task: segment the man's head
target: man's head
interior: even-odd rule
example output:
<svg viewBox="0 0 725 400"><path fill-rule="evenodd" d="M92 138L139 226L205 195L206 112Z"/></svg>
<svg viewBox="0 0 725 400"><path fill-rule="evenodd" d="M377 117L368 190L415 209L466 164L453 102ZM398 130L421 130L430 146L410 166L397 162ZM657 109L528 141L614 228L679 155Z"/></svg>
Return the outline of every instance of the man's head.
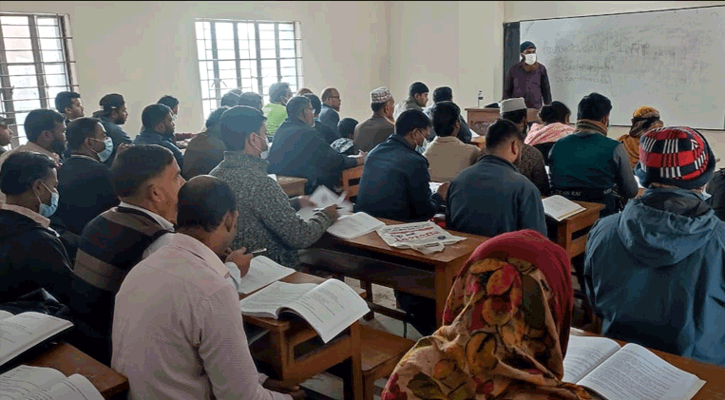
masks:
<svg viewBox="0 0 725 400"><path fill-rule="evenodd" d="M73 153L77 153L96 156L102 162L106 161L113 151L113 145L112 141L108 140L105 130L99 119L83 117L75 120L70 123L67 129L66 134L68 145Z"/></svg>
<svg viewBox="0 0 725 400"><path fill-rule="evenodd" d="M358 121L352 118L345 118L340 120L338 124L338 130L342 138L352 139L354 135L354 131L357 125L358 125Z"/></svg>
<svg viewBox="0 0 725 400"><path fill-rule="evenodd" d="M644 133L650 130L664 127L663 123L660 119L660 115L659 111L652 107L647 106L643 106L638 108L634 111L632 121L631 119L632 124L629 135L636 138L641 136Z"/></svg>
<svg viewBox="0 0 725 400"><path fill-rule="evenodd" d="M243 151L258 156L268 148L266 137L267 132L266 125L266 119L260 110L247 106L237 106L225 111L221 116L220 127L221 138L225 143L229 151Z"/></svg>
<svg viewBox="0 0 725 400"><path fill-rule="evenodd" d="M446 101L452 102L453 98L452 89L449 87L443 86L445 87L440 87L435 89L433 93L433 102L437 104L438 103Z"/></svg>
<svg viewBox="0 0 725 400"><path fill-rule="evenodd" d="M533 43L529 41L524 41L520 46L521 61L529 65L534 65L536 62L536 47Z"/></svg>
<svg viewBox="0 0 725 400"><path fill-rule="evenodd" d="M302 88L298 90L298 92L294 95L298 96L302 96L306 94L313 94L313 92L308 88Z"/></svg>
<svg viewBox="0 0 725 400"><path fill-rule="evenodd" d="M385 87L380 87L375 89L370 93L371 101L371 108L374 113L378 113L383 116L392 119L394 110L394 100L392 95L390 91Z"/></svg>
<svg viewBox="0 0 725 400"><path fill-rule="evenodd" d="M232 107L237 106L240 98L240 95L236 94L234 91L230 91L221 97L221 106L224 107Z"/></svg>
<svg viewBox="0 0 725 400"><path fill-rule="evenodd" d="M201 175L193 178L184 184L178 194L178 206L177 223L178 229L197 237L210 247L217 254L230 247L236 234L238 215L235 195L229 185L217 178L207 175Z"/></svg>
<svg viewBox="0 0 725 400"><path fill-rule="evenodd" d="M327 88L322 91L321 97L321 101L325 104L333 109L338 112L340 111L341 101L340 95L336 88Z"/></svg>
<svg viewBox="0 0 725 400"><path fill-rule="evenodd" d="M314 118L314 109L310 100L304 96L296 96L287 101L286 109L288 116L291 120L299 119L300 120L311 127L313 127L315 123Z"/></svg>
<svg viewBox="0 0 725 400"><path fill-rule="evenodd" d="M705 137L696 130L688 127L666 127L652 130L643 134L640 140L639 161L635 168L635 172L643 186L648 187L653 184L678 187L684 189L700 191L710 181L716 166L716 159Z"/></svg>
<svg viewBox="0 0 725 400"><path fill-rule="evenodd" d="M65 115L67 119L73 120L84 116L84 109L81 102L80 93L64 91L57 94L55 100L55 105L58 112Z"/></svg>
<svg viewBox="0 0 725 400"><path fill-rule="evenodd" d="M170 135L174 134L175 126L172 110L167 106L163 104L152 104L143 109L142 116L142 122L144 129L149 129L165 135Z"/></svg>
<svg viewBox="0 0 725 400"><path fill-rule="evenodd" d="M315 119L316 118L318 118L321 111L322 103L320 99L315 95L311 93L309 93L302 96L308 99L309 99L313 109Z"/></svg>
<svg viewBox="0 0 725 400"><path fill-rule="evenodd" d="M99 103L102 108L102 114L108 117L110 121L118 125L122 125L127 121L128 113L123 96L117 93L112 93L104 96Z"/></svg>
<svg viewBox="0 0 725 400"><path fill-rule="evenodd" d="M606 97L597 93L591 93L583 98L578 105L578 111L577 120L584 120L582 119L598 121L607 126L609 125L609 117L612 107L611 101Z"/></svg>
<svg viewBox="0 0 725 400"><path fill-rule="evenodd" d="M65 123L65 119L63 115L53 110L45 109L37 109L30 112L26 117L24 124L24 128L26 136L29 141L37 144L47 150L58 154L62 154L66 151Z"/></svg>
<svg viewBox="0 0 725 400"><path fill-rule="evenodd" d="M409 96L414 99L417 105L421 107L425 107L427 103L429 90L427 86L420 82L415 82L410 86L409 91Z"/></svg>
<svg viewBox="0 0 725 400"><path fill-rule="evenodd" d="M432 111L432 122L436 135L441 137L456 136L460 130L460 107L449 101L436 103Z"/></svg>
<svg viewBox="0 0 725 400"><path fill-rule="evenodd" d="M413 144L417 147L422 146L430 134L431 123L428 117L420 110L407 110L402 113L395 122L395 134L399 136L404 137L409 144Z"/></svg>
<svg viewBox="0 0 725 400"><path fill-rule="evenodd" d="M169 95L166 95L159 99L160 100L156 103L165 105L170 108L173 114L173 117L177 115L179 111L179 101L178 99L174 97Z"/></svg>
<svg viewBox="0 0 725 400"><path fill-rule="evenodd" d="M7 197L7 203L25 207L35 212L40 212L41 204L45 204L49 212L43 212L43 216L50 217L50 211L57 207L58 193L57 188L58 184L56 168L57 164L53 159L46 155L35 152L21 151L10 155L5 161L0 172L0 189ZM55 202L52 197L56 197Z"/></svg>
<svg viewBox="0 0 725 400"><path fill-rule="evenodd" d="M525 136L516 124L511 121L504 119L500 119L489 126L486 135L486 152L504 159L512 163L516 162L520 155Z"/></svg>
<svg viewBox="0 0 725 400"><path fill-rule="evenodd" d="M6 146L10 144L14 134L9 126L11 125L13 120L9 118L0 117L0 146Z"/></svg>
<svg viewBox="0 0 725 400"><path fill-rule="evenodd" d="M135 145L117 153L111 169L112 181L116 195L125 202L147 209L160 215L171 222L176 222L176 209L178 201L178 191L185 182L183 178L179 167L171 151L159 145Z"/></svg>
<svg viewBox="0 0 725 400"><path fill-rule="evenodd" d="M244 106L249 106L261 110L263 106L263 97L257 93L253 92L245 92L241 94L237 105Z"/></svg>
<svg viewBox="0 0 725 400"><path fill-rule="evenodd" d="M527 120L527 108L523 98L514 98L501 101L500 107L501 117L516 124L522 132L526 132Z"/></svg>
<svg viewBox="0 0 725 400"><path fill-rule="evenodd" d="M292 97L292 92L290 87L288 83L284 82L279 82L271 85L269 91L270 102L275 104L286 105L288 100Z"/></svg>
<svg viewBox="0 0 725 400"><path fill-rule="evenodd" d="M221 133L220 129L221 117L224 112L231 107L222 106L213 111L206 120L205 125L207 134L217 138L221 139Z"/></svg>
<svg viewBox="0 0 725 400"><path fill-rule="evenodd" d="M568 124L571 112L567 106L561 102L557 101L553 101L551 104L543 106L539 112L539 117L545 124L558 123Z"/></svg>

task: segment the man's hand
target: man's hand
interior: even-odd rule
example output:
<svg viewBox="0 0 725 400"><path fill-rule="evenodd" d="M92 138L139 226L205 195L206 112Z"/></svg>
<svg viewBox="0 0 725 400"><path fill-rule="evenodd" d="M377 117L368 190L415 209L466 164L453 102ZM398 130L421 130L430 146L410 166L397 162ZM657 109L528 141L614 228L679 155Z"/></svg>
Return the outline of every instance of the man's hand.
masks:
<svg viewBox="0 0 725 400"><path fill-rule="evenodd" d="M339 216L337 209L338 206L335 204L333 204L323 209L322 212L323 212L329 216L333 221L337 220Z"/></svg>
<svg viewBox="0 0 725 400"><path fill-rule="evenodd" d="M310 200L311 199L307 196L300 196L297 198L300 208L313 208L317 207L317 204Z"/></svg>
<svg viewBox="0 0 725 400"><path fill-rule="evenodd" d="M285 394L289 394L295 400L303 400L305 397L305 393L301 387L297 385L290 387L282 382L269 378L263 384L264 388L269 390Z"/></svg>
<svg viewBox="0 0 725 400"><path fill-rule="evenodd" d="M237 265L241 273L242 278L248 273L250 266L251 260L254 256L250 253L245 255L246 249L243 247L233 252L226 258L225 262L232 262Z"/></svg>
<svg viewBox="0 0 725 400"><path fill-rule="evenodd" d="M367 152L365 152L361 150L359 150L359 152L356 156L352 156L357 159L357 164L358 166L363 165L366 161L367 156Z"/></svg>
<svg viewBox="0 0 725 400"><path fill-rule="evenodd" d="M134 144L125 143L121 143L118 147L116 153L117 154L119 154L127 149L132 147L133 145Z"/></svg>
<svg viewBox="0 0 725 400"><path fill-rule="evenodd" d="M437 194L438 194L445 200L447 200L447 192L450 185L450 183L449 181L445 181L437 190Z"/></svg>

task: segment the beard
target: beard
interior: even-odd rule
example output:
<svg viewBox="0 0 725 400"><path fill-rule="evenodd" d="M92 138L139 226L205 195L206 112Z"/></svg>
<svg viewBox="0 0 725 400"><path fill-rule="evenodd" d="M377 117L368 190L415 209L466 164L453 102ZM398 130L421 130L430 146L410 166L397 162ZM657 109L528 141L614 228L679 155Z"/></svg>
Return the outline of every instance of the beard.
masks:
<svg viewBox="0 0 725 400"><path fill-rule="evenodd" d="M53 152L57 154L62 156L65 152L67 148L66 146L66 142L62 140L56 140L51 144L51 148Z"/></svg>

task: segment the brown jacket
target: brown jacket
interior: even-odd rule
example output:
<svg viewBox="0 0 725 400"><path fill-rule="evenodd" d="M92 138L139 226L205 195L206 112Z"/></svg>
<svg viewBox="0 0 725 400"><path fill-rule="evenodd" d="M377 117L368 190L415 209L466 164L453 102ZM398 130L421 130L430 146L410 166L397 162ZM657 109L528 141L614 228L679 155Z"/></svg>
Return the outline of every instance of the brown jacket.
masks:
<svg viewBox="0 0 725 400"><path fill-rule="evenodd" d="M357 125L354 131L353 139L355 152L359 150L367 152L371 150L377 145L385 141L390 135L394 133L395 126L392 122L384 117L374 114L371 118Z"/></svg>
<svg viewBox="0 0 725 400"><path fill-rule="evenodd" d="M429 162L429 169L431 181L436 182L440 182L451 181L462 171L471 165L475 163L480 156L481 152L477 146L463 143L458 138L453 136L443 137L438 136L429 144L423 155Z"/></svg>
<svg viewBox="0 0 725 400"><path fill-rule="evenodd" d="M195 176L207 174L219 164L223 160L226 147L223 141L210 135L208 132L202 132L190 141L185 152L184 157L183 177L188 180Z"/></svg>

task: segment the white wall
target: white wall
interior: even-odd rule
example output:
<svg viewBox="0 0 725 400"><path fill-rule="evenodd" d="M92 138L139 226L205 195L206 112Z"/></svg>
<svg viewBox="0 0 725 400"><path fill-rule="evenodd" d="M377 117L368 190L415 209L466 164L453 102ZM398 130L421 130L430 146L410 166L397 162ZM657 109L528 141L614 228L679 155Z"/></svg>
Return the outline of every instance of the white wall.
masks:
<svg viewBox="0 0 725 400"><path fill-rule="evenodd" d="M301 21L304 85L319 94L325 86L336 86L341 93L342 103L341 115L363 120L369 116L369 91L389 82L387 16L385 2L157 2L27 2L1 1L0 10L7 12L44 12L69 14L80 89L87 115L99 108L98 101L105 93L118 92L124 94L130 114L125 130L134 137L141 128L140 115L144 107L155 102L164 94L172 94L181 100L177 132L198 132L204 124L194 26L194 18L247 19L288 21Z"/></svg>

